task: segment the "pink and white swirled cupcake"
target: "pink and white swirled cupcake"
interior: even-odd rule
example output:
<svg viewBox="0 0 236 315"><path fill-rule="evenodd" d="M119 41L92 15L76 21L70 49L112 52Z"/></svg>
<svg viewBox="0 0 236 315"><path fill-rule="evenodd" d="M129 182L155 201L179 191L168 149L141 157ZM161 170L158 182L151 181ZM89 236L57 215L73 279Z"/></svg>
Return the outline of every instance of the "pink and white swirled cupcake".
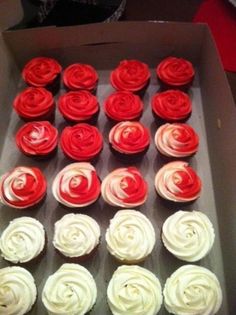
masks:
<svg viewBox="0 0 236 315"><path fill-rule="evenodd" d="M170 201L179 202L188 202L192 201L196 199L200 196L202 184L200 179L196 172L191 168L187 162L181 161L174 161L176 162L171 162L164 165L157 173L155 177L155 187L158 194L163 198Z"/></svg>
<svg viewBox="0 0 236 315"><path fill-rule="evenodd" d="M28 208L33 206L37 204L45 197L46 193L46 189L47 185L45 177L39 169L34 167L19 166L2 175L0 182L0 200L3 204L14 208L21 209Z"/></svg>
<svg viewBox="0 0 236 315"><path fill-rule="evenodd" d="M130 208L139 206L145 203L148 193L148 187L147 183L144 179L139 171L136 167L125 167L116 169L107 175L102 182L101 189L102 196L105 201L109 204L113 206L124 208Z"/></svg>
<svg viewBox="0 0 236 315"><path fill-rule="evenodd" d="M53 195L57 201L67 207L72 208L85 207L95 202L99 198L100 192L100 181L97 175L95 168L89 163L83 162L85 163L73 163L68 165L57 174L53 182L52 187L52 191Z"/></svg>
<svg viewBox="0 0 236 315"><path fill-rule="evenodd" d="M158 128L156 132L154 140L156 147L161 154L165 156L170 157L178 158L191 156L197 152L199 144L199 137L195 131L190 125L178 123L171 124L167 123Z"/></svg>

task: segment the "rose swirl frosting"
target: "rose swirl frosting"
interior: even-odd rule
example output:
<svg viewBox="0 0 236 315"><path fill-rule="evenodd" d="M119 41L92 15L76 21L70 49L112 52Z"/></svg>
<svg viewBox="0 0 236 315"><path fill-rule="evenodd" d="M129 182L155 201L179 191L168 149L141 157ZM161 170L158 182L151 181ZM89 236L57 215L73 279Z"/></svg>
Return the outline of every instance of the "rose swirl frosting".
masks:
<svg viewBox="0 0 236 315"><path fill-rule="evenodd" d="M157 173L155 177L155 187L159 195L165 199L170 200L176 202L188 202L196 199L199 197L201 190L201 181L195 171L191 168L187 162L179 161L175 161L177 162L172 162L168 163L161 168Z"/></svg>

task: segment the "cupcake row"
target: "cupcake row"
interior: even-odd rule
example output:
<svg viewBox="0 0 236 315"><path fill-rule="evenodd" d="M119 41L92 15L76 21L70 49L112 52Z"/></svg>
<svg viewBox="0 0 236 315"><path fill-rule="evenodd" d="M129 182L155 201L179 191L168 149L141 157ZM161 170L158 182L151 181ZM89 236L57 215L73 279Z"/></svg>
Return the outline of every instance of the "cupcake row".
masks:
<svg viewBox="0 0 236 315"><path fill-rule="evenodd" d="M163 291L158 277L152 272L145 268L135 265L131 266L123 265L117 268L113 274L107 286L107 301L110 309L113 315L137 314L156 315L161 308L164 299L164 305L167 311L176 315L188 314L213 315L217 313L222 303L222 291L219 281L213 272L203 267L195 265L186 265L179 268L171 274L165 283ZM97 300L97 286L92 274L84 267L78 264L65 263L56 272L48 277L44 285L41 298L44 306L49 314L87 314L94 306ZM2 300L4 311L8 314L17 314L22 315L30 311L36 301L37 295L37 290L34 279L30 272L21 267L14 266L0 269L0 284L2 291L8 294L2 294Z"/></svg>

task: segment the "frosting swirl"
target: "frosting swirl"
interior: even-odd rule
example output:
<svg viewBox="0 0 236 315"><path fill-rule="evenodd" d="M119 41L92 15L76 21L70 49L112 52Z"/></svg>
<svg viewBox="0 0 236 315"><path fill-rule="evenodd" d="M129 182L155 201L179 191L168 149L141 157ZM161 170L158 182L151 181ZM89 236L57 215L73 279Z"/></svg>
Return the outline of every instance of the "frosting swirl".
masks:
<svg viewBox="0 0 236 315"><path fill-rule="evenodd" d="M197 152L199 143L199 138L197 134L193 128L187 124L175 123L171 124L167 123L158 128L157 132L156 132L154 141L156 146L160 153L166 156L173 157L184 157L189 156Z"/></svg>
<svg viewBox="0 0 236 315"><path fill-rule="evenodd" d="M123 265L117 268L112 277L108 285L107 292L108 303L113 315L124 315L128 314L137 315L156 315L159 311L161 307L163 298L162 297L162 292L160 283L157 277L153 273L146 269L136 265L130 266Z"/></svg>
<svg viewBox="0 0 236 315"><path fill-rule="evenodd" d="M66 263L61 266L55 273L48 278L43 289L42 296L42 301L47 310L49 314L54 315L60 314L67 315L83 315L88 313L92 308L96 301L97 295L97 291L96 284L93 277L87 269L80 265L76 264Z"/></svg>
<svg viewBox="0 0 236 315"><path fill-rule="evenodd" d="M53 182L52 187L52 192L56 200L61 203L68 207L74 208L87 206L95 202L99 198L100 192L100 182L97 176L95 168L89 163L73 163L68 165L58 173Z"/></svg>
<svg viewBox="0 0 236 315"><path fill-rule="evenodd" d="M54 110L54 100L51 92L50 92L43 88L29 87L28 87L16 96L13 103L13 106L15 110L18 115L24 118L33 120L36 119L41 118L41 116L48 114L52 111Z"/></svg>
<svg viewBox="0 0 236 315"><path fill-rule="evenodd" d="M44 87L52 83L57 77L61 72L62 68L58 62L54 59L53 58L41 57L37 57L32 59L24 66L22 73L22 76L25 82L30 85L36 87Z"/></svg>
<svg viewBox="0 0 236 315"><path fill-rule="evenodd" d="M167 280L163 291L165 306L168 312L177 315L197 315L195 314L213 315L217 313L222 303L222 294L220 284L216 276L209 270L203 267L194 265L184 265L175 271Z"/></svg>
<svg viewBox="0 0 236 315"><path fill-rule="evenodd" d="M153 97L151 101L152 111L153 109L154 114L165 120L170 121L177 121L185 119L191 114L192 110L192 104L188 94L178 90L167 90L167 91L156 93Z"/></svg>
<svg viewBox="0 0 236 315"><path fill-rule="evenodd" d="M197 261L201 259L207 255L211 249L213 245L215 236L214 231L212 224L208 218L204 213L197 211L182 211L180 210L167 218L163 225L162 230L162 239L165 246L170 252L178 258L189 262L193 262Z"/></svg>
<svg viewBox="0 0 236 315"><path fill-rule="evenodd" d="M0 182L0 199L2 203L12 207L21 209L29 207L34 205L40 202L46 193L46 180L43 175L39 168L33 167L27 167L19 166L8 172L1 177Z"/></svg>
<svg viewBox="0 0 236 315"><path fill-rule="evenodd" d="M133 120L138 119L141 115L143 111L143 103L139 97L139 96L132 93L128 91L118 91L116 92L111 94L105 101L104 106L104 110L107 116L112 119L116 121Z"/></svg>
<svg viewBox="0 0 236 315"><path fill-rule="evenodd" d="M65 69L63 76L63 81L66 87L72 90L80 90L82 89L91 91L95 89L97 85L98 81L98 75L95 69L90 65L86 64L77 63L69 66Z"/></svg>
<svg viewBox="0 0 236 315"><path fill-rule="evenodd" d="M110 224L105 236L108 250L111 254L121 261L128 263L137 263L141 261L147 257L152 251L155 244L155 232L152 224L148 218L144 215L138 211L126 209L118 211L114 217L110 220Z"/></svg>
<svg viewBox="0 0 236 315"><path fill-rule="evenodd" d="M22 315L28 313L31 309L36 300L37 290L32 275L26 269L16 266L11 267L7 267L0 269L0 315Z"/></svg>
<svg viewBox="0 0 236 315"><path fill-rule="evenodd" d="M171 85L175 86L179 86L187 84L192 81L193 78L195 74L195 71L193 67L192 63L182 58L171 57L167 57L169 58L166 58L157 66L156 71L157 76L165 83Z"/></svg>
<svg viewBox="0 0 236 315"><path fill-rule="evenodd" d="M87 161L92 159L99 154L103 147L103 139L101 134L98 129L94 126L84 123L80 123L71 127L69 126L65 128L62 132L60 142L61 148L64 153L69 157L74 160L79 161Z"/></svg>
<svg viewBox="0 0 236 315"><path fill-rule="evenodd" d="M146 201L147 197L148 188L147 183L143 178L139 170L135 167L128 167L126 168L120 168L116 169L106 176L102 182L101 188L101 192L104 200L110 205L124 208L135 207L141 205Z"/></svg>
<svg viewBox="0 0 236 315"><path fill-rule="evenodd" d="M196 199L199 197L201 190L201 180L195 172L189 165L188 162L178 161L168 163L161 168L157 173L155 177L155 187L159 195L165 199L177 202L188 202Z"/></svg>
<svg viewBox="0 0 236 315"><path fill-rule="evenodd" d="M150 72L148 66L144 63L137 60L124 60L119 63L119 64L111 73L110 80L113 87L117 90L121 90L133 92L137 92L144 88L147 84L150 78Z"/></svg>
<svg viewBox="0 0 236 315"><path fill-rule="evenodd" d="M79 122L88 120L94 115L98 112L99 108L98 101L96 97L88 91L84 90L79 90L81 91L71 91L60 96L58 103L58 108L61 113L65 118L75 122Z"/></svg>
<svg viewBox="0 0 236 315"><path fill-rule="evenodd" d="M18 147L24 154L29 155L46 155L53 151L56 148L58 140L58 132L56 128L47 121L36 121L34 122L30 122L23 125L17 132L15 140Z"/></svg>
<svg viewBox="0 0 236 315"><path fill-rule="evenodd" d="M0 240L0 244L1 256L5 259L13 263L24 263L29 261L35 258L41 253L44 248L45 244L45 233L43 225L37 220L33 218L29 217L19 217L12 220L6 229L2 233Z"/></svg>
<svg viewBox="0 0 236 315"><path fill-rule="evenodd" d="M68 257L80 257L91 253L94 248L99 244L100 234L100 227L94 219L87 215L81 214L77 214L69 213L61 218L60 220L55 223L55 228L53 240L53 244L57 250L58 250L64 255Z"/></svg>

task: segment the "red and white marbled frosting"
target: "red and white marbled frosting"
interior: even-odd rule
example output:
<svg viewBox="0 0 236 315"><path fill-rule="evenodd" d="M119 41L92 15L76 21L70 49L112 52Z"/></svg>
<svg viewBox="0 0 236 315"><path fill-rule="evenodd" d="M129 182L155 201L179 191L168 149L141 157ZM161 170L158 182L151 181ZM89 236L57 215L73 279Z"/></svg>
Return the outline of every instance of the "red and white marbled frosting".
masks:
<svg viewBox="0 0 236 315"><path fill-rule="evenodd" d="M139 171L136 167L125 167L116 169L107 175L102 182L101 191L104 200L110 205L124 208L135 207L141 205L146 201L148 193L148 187L147 183L144 179Z"/></svg>
<svg viewBox="0 0 236 315"><path fill-rule="evenodd" d="M164 165L157 173L155 177L155 187L158 194L163 198L171 201L178 202L187 202L192 201L196 199L200 196L202 184L200 179L196 173L189 165L187 162L179 161L174 161L176 162L171 162Z"/></svg>
<svg viewBox="0 0 236 315"><path fill-rule="evenodd" d="M57 174L53 182L52 187L52 192L56 200L62 204L66 206L71 208L84 207L89 205L95 202L99 198L100 192L100 182L95 169L90 163L82 162L80 163L73 163L68 165Z"/></svg>

